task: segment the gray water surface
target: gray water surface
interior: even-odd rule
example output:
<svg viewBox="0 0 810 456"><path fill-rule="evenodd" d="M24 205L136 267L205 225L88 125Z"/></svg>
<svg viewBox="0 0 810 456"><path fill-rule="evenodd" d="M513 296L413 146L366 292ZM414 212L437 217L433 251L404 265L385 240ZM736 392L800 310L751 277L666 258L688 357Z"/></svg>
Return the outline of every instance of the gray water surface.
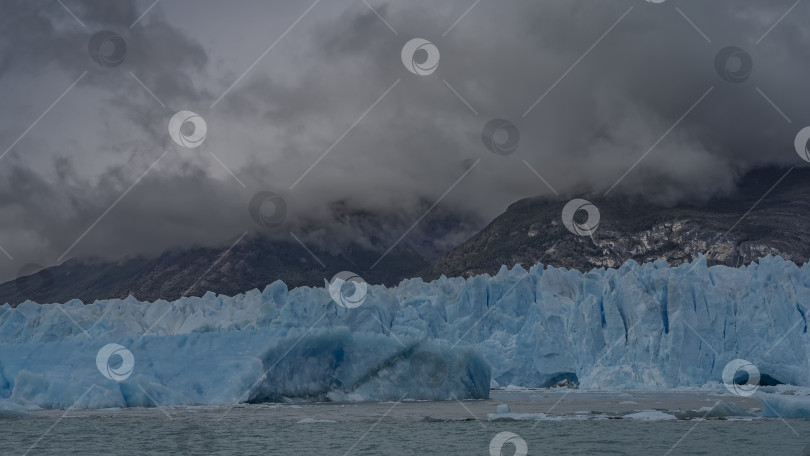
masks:
<svg viewBox="0 0 810 456"><path fill-rule="evenodd" d="M207 407L117 409L113 410L51 410L34 412L34 417L0 419L0 455L162 455L173 454L206 455L489 455L491 439L501 432L510 432L525 440L529 455L763 455L801 455L810 441L810 420L745 418L646 421L626 418L628 413L644 410L696 410L725 400L755 412L761 406L757 400L703 392L601 393L553 391L495 392L488 401L470 401L284 405L272 404ZM508 404L514 413L546 413L541 420L492 420L487 417L500 404ZM500 454L510 456L516 447L507 443Z"/></svg>

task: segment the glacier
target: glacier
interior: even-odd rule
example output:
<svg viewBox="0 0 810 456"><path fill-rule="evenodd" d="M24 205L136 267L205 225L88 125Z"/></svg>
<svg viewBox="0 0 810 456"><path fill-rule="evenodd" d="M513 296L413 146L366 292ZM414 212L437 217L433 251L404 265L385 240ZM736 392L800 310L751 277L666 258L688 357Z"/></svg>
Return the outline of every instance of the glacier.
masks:
<svg viewBox="0 0 810 456"><path fill-rule="evenodd" d="M76 299L63 304L23 303L16 307L0 306L0 409L43 408L92 408L321 400L334 401L476 399L488 397L490 386L549 387L564 379L588 389L680 388L718 386L726 363L742 357L757 366L763 377L794 385L810 386L810 365L806 316L810 306L810 267L772 256L739 268L708 266L704 257L674 268L661 261L640 265L631 260L617 269L597 269L587 272L535 265L531 269L502 267L495 276L405 280L395 287L369 286L362 306L350 308L336 304L327 287L290 289L281 281L231 297L211 293L172 301L141 302L132 297L84 303ZM114 342L131 352L135 365L122 381L107 378L95 364L99 349Z"/></svg>

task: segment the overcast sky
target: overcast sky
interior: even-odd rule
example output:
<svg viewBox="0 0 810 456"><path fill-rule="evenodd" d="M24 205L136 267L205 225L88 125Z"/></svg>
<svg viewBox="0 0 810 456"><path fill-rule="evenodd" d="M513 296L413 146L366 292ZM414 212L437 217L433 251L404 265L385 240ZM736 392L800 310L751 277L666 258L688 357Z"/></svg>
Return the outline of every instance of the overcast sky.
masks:
<svg viewBox="0 0 810 456"><path fill-rule="evenodd" d="M794 0L668 0L658 4L642 0L408 1L215 1L187 0L137 1L19 0L0 4L0 215L0 279L11 279L25 263L52 264L85 254L113 258L199 244L224 244L257 227L247 210L253 195L270 190L285 198L287 222L332 225L330 206L339 201L352 210L393 213L408 226L432 203L486 223L519 198L538 195L566 197L587 192L641 195L665 204L730 192L741 174L760 165L802 165L793 145L797 131L810 124L807 96L810 70L810 2L794 6ZM200 147L186 148L175 143L168 132L169 118L186 109L204 118L208 131ZM510 155L493 154L481 141L483 126L495 118L510 120L520 134L517 150ZM439 66L429 75L415 75L403 65L402 47L413 38L428 40L439 50ZM751 59L754 68L743 82L725 81L716 69L716 55L727 46L739 46ZM113 31L127 45L122 63L103 67L90 57L91 36L100 31ZM725 68L734 76L741 62L733 59Z"/></svg>

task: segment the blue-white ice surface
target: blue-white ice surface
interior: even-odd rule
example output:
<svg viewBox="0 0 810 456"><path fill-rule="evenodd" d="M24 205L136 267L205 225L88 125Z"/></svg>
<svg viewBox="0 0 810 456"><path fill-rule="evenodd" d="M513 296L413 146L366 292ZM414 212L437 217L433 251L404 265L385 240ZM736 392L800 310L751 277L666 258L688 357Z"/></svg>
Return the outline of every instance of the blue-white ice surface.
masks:
<svg viewBox="0 0 810 456"><path fill-rule="evenodd" d="M373 286L361 308L338 307L323 288L298 288L290 291L280 282L233 297L214 295L145 303L132 298L97 301L86 305L76 300L60 305L25 302L16 308L0 307L0 408L111 407L226 403L292 400L374 400L484 398L491 384L543 387L565 378L578 380L581 388L605 389L699 387L719 381L727 362L741 357L755 364L761 372L788 384L810 386L806 315L810 307L810 267L770 257L745 268L707 267L704 259L672 269L662 262L640 265L631 261L617 270L578 271L536 266L527 272L520 267L468 279L407 280L394 288ZM96 367L96 353L107 343L118 343L130 349L136 361L132 375L120 383L105 378Z"/></svg>

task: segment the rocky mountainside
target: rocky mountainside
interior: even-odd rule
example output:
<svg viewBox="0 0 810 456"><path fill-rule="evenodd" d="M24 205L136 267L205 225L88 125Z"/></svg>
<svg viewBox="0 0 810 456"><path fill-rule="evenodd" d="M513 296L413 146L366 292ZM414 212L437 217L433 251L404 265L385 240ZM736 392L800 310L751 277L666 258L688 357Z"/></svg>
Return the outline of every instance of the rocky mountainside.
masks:
<svg viewBox="0 0 810 456"><path fill-rule="evenodd" d="M435 279L441 275L466 277L483 273L495 274L501 266L520 264L526 268L539 262L549 265L588 271L594 268L619 266L630 259L643 263L662 259L673 265L689 262L700 254L705 255L709 264L722 264L732 266L747 264L767 255L777 255L800 264L809 261L810 248L810 169L795 168L786 175L787 169L765 169L750 173L741 179L738 189L730 195L701 203L681 204L674 207L663 207L637 200L602 198L598 195L582 196L598 208L601 220L592 237L573 234L562 223L562 211L569 199L528 198L512 204L507 211L470 239L444 255L420 274L425 279ZM578 211L576 222L585 223L585 211Z"/></svg>
<svg viewBox="0 0 810 456"><path fill-rule="evenodd" d="M121 298L131 295L140 300L153 301L158 299L175 300L182 296L202 296L207 290L231 296L281 280L290 287L322 285L340 271L352 271L370 283L392 286L407 278L413 277L450 248L472 235L484 223L437 207L398 244L397 240L414 221L405 213L377 214L353 210L342 204L333 204L330 209L333 220L331 227L312 222L292 228L283 226L268 232L250 234L238 242L236 237L220 246L170 250L157 257L134 257L112 262L85 258L73 259L49 268L23 268L17 279L0 284L0 305L7 302L14 306L28 299L42 303L63 302L76 298L88 303L98 299ZM381 256L393 245L397 245L381 260ZM423 205L426 211L432 202L425 201Z"/></svg>
<svg viewBox="0 0 810 456"><path fill-rule="evenodd" d="M339 207L334 210L337 218L352 218L353 232L363 232L371 244L349 243L338 249L306 243L323 265L291 237L276 239L251 234L228 251L228 246L168 251L156 258L132 258L111 262L76 259L39 271L28 271L15 280L0 284L0 303L18 304L29 298L38 302L65 302L76 297L86 302L107 298L121 298L132 295L141 300L176 299L182 296L200 296L208 290L230 296L283 279L289 287L321 285L339 271L353 271L370 283L395 285L405 278L420 276L429 281L442 275L467 277L483 273L495 274L502 265L529 267L539 262L584 271L602 267L617 267L631 259L641 263L662 259L675 266L703 254L710 264L744 265L770 254L803 264L810 256L810 169L795 168L785 177L786 169L765 169L744 176L734 194L700 203L681 204L673 207L657 206L644 201L583 195L599 209L600 224L591 237L572 234L562 223L562 211L569 199L528 198L512 204L507 211L465 242L451 242L475 224L441 212L428 217L378 265L371 267L405 228L373 214L358 214ZM450 251L446 244L459 245Z"/></svg>
<svg viewBox="0 0 810 456"><path fill-rule="evenodd" d="M321 286L336 273L345 270L355 271L371 283L394 284L426 267L430 262L417 252L407 247L391 253L378 268L366 269L380 257L380 252L355 246L340 252L329 252L314 247L310 249L323 262L323 266L294 240L282 241L257 236L240 242L229 251L228 246L217 248L201 248L169 251L156 258L131 258L112 263L87 259L71 260L0 285L0 303L8 302L13 306L29 299L42 303L63 302L76 298L86 302L108 298L121 298L132 295L140 300L153 301L158 299L175 300L182 296L201 296L207 291L233 296L254 288L262 288L276 280L282 280L291 287L302 286Z"/></svg>

